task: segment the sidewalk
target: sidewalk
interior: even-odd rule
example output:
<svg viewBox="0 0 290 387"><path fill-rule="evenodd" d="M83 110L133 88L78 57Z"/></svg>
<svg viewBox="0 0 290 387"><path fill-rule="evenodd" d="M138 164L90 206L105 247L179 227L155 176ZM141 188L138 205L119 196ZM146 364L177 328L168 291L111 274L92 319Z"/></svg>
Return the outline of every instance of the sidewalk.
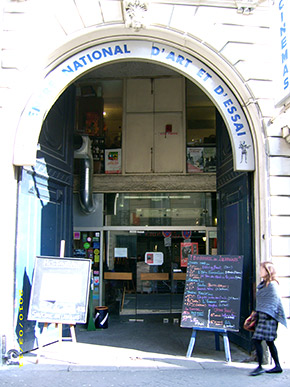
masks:
<svg viewBox="0 0 290 387"><path fill-rule="evenodd" d="M284 373L276 375L265 374L255 377L248 376L249 372L256 367L256 362L248 363L249 355L233 344L231 344L232 363L226 363L221 339L221 351L215 351L215 345L214 334L210 332L198 332L196 344L191 358L186 358L186 353L191 333L191 329L183 329L174 324L146 323L121 323L110 321L108 329L89 332L77 329L77 343L65 341L60 344L56 343L45 347L39 364L35 364L36 353L25 354L22 367L16 366L5 366L0 369L0 386L39 386L43 387L54 386L84 387L89 386L145 386L149 384L153 386L208 386L215 387L231 385L231 387L242 386L249 383L253 386L290 386L290 367L282 361Z"/></svg>

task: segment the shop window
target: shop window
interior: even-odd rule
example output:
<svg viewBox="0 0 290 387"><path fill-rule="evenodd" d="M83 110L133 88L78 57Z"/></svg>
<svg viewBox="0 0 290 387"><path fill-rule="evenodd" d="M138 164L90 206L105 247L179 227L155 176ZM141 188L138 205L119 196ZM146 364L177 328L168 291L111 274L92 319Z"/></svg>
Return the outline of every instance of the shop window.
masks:
<svg viewBox="0 0 290 387"><path fill-rule="evenodd" d="M94 174L110 172L108 173L121 173L121 164L122 130L122 124L123 84L122 80L95 80L92 82L85 82L77 85L76 110L76 118L75 133L81 135L88 136L91 141L91 146L94 165ZM105 162L106 154L109 161L107 166Z"/></svg>
<svg viewBox="0 0 290 387"><path fill-rule="evenodd" d="M193 83L187 80L186 85L186 144L187 172L190 173L216 172L216 110L214 105L203 91Z"/></svg>
<svg viewBox="0 0 290 387"><path fill-rule="evenodd" d="M136 194L128 193L122 193L118 194L105 194L106 222L106 226L209 226L216 226L216 193L140 193Z"/></svg>
<svg viewBox="0 0 290 387"><path fill-rule="evenodd" d="M150 108L145 104L145 93L140 94L143 96L137 99L136 94L140 87L140 83L148 86L149 94L148 98L152 98L151 91L152 86L150 79L136 79L127 81L127 97L130 101L126 101L127 111L126 131L127 135L125 151L125 167L121 165L122 155L122 146L123 100L123 80L93 79L76 84L77 88L75 133L90 137L94 166L94 174L107 173L113 174L122 173L122 169L129 173L152 173L154 164L154 172L182 172L184 163L184 131L183 126L180 122L182 115L182 106L171 108L170 112L164 111L157 113L157 107L154 108L157 117L153 123L148 119L152 116L146 111ZM201 89L189 80L185 80L186 90L186 172L192 173L216 172L216 109L213 103ZM164 98L156 98L160 103L167 101L162 93L162 88L176 90L176 87L169 87L169 81L179 84L182 92L184 83L178 78L171 79L156 79L154 85L157 97L160 93ZM173 152L165 152L157 147L166 140L166 150L170 141L175 150L175 158L167 157ZM138 114L131 111L130 106L139 101L146 113L139 117L141 111L138 106ZM160 143L154 145L150 143L153 132L147 128L157 126L155 137ZM182 135L166 135L166 131L174 133L182 129ZM157 135L159 126L165 130L165 135ZM160 122L156 119L164 118L166 122ZM129 84L135 91L130 91ZM147 154L142 148L147 147ZM166 96L171 100L167 90ZM178 101L184 100L179 96ZM75 160L76 170L78 161Z"/></svg>

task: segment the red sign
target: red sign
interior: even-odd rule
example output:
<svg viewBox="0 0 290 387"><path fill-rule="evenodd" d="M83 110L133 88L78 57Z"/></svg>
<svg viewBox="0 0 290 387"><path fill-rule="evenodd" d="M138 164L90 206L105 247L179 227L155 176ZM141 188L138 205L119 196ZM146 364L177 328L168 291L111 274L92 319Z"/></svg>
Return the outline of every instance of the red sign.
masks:
<svg viewBox="0 0 290 387"><path fill-rule="evenodd" d="M187 267L188 256L194 254L198 254L198 243L191 243L187 242L185 243L181 243L180 246L180 266L183 267Z"/></svg>
<svg viewBox="0 0 290 387"><path fill-rule="evenodd" d="M154 257L153 253L147 253L147 262L145 263L149 264L153 264L154 262Z"/></svg>

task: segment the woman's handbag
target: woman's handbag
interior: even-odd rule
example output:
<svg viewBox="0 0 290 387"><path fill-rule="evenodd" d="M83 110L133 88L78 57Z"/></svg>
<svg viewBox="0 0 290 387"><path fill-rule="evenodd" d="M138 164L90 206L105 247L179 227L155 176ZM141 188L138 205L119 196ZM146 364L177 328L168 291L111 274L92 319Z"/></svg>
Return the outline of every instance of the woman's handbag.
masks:
<svg viewBox="0 0 290 387"><path fill-rule="evenodd" d="M253 332L255 331L256 323L257 323L257 319L258 315L257 312L253 311L250 316L246 319L244 323L243 328L248 331Z"/></svg>

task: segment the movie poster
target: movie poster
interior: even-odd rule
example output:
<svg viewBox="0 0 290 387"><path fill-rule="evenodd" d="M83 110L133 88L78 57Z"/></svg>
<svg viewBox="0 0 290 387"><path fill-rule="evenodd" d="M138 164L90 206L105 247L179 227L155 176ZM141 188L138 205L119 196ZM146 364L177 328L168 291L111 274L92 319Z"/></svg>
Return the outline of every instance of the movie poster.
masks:
<svg viewBox="0 0 290 387"><path fill-rule="evenodd" d="M187 172L203 172L204 166L204 158L203 154L204 148L200 147L188 147L187 150Z"/></svg>
<svg viewBox="0 0 290 387"><path fill-rule="evenodd" d="M106 149L105 152L105 173L108 174L120 174L121 172L121 149Z"/></svg>
<svg viewBox="0 0 290 387"><path fill-rule="evenodd" d="M187 267L188 257L190 255L194 254L198 254L198 243L186 242L180 244L180 266L183 267Z"/></svg>

